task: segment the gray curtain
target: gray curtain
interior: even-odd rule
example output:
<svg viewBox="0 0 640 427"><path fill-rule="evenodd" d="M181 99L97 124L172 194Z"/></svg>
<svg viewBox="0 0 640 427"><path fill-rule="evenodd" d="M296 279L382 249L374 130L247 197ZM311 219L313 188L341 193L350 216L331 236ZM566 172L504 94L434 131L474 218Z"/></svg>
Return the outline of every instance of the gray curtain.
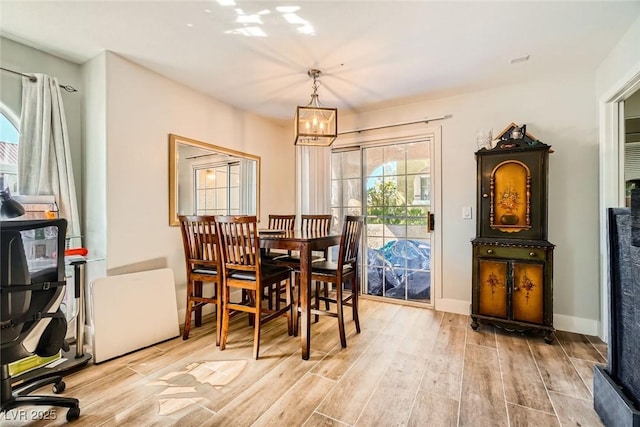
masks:
<svg viewBox="0 0 640 427"><path fill-rule="evenodd" d="M32 83L28 77L23 77L22 105L20 125L18 164L18 190L21 195L55 195L60 217L68 219L68 236L80 237L80 226L69 144L69 138L64 110L59 84L56 78L41 74L34 74L37 80ZM73 240L74 247L80 240Z"/></svg>

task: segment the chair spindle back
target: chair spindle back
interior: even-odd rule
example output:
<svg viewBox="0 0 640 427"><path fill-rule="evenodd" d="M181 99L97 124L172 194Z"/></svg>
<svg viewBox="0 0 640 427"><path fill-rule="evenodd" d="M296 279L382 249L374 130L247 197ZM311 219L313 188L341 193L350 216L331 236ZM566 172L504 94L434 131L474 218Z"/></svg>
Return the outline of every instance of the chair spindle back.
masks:
<svg viewBox="0 0 640 427"><path fill-rule="evenodd" d="M329 215L301 215L301 229L308 232L311 231L319 231L327 233L331 230L332 215L328 214Z"/></svg>
<svg viewBox="0 0 640 427"><path fill-rule="evenodd" d="M257 227L257 216L215 216L216 231L219 236L220 253L223 266L227 271L233 270L254 271L258 271L260 258L258 232Z"/></svg>
<svg viewBox="0 0 640 427"><path fill-rule="evenodd" d="M269 229L282 230L294 230L296 215L269 215L269 219L268 226Z"/></svg>
<svg viewBox="0 0 640 427"><path fill-rule="evenodd" d="M186 262L187 273L198 266L213 267L218 267L217 246L217 240L215 232L215 223L214 216L179 216L181 230Z"/></svg>
<svg viewBox="0 0 640 427"><path fill-rule="evenodd" d="M360 216L346 216L343 227L338 259L338 269L345 265L355 265L360 247L360 243L363 226L363 218Z"/></svg>

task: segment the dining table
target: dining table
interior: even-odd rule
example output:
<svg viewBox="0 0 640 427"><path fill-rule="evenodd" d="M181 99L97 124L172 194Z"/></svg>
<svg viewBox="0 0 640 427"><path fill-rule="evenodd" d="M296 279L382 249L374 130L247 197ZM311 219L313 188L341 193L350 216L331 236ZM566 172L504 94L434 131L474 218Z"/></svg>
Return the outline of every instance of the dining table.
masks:
<svg viewBox="0 0 640 427"><path fill-rule="evenodd" d="M299 251L300 257L300 299L299 303L301 315L301 331L300 335L302 360L308 360L310 356L311 318L311 308L310 304L312 257L312 251L321 251L340 244L341 234L332 230L328 232L309 230L273 230L261 229L259 233L260 249L282 249L290 251Z"/></svg>

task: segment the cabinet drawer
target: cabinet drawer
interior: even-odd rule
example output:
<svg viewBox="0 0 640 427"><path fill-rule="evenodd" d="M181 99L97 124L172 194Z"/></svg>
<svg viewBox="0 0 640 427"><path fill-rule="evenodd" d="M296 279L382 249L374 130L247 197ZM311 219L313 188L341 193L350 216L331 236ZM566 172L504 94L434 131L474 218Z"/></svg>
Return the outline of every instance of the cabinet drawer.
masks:
<svg viewBox="0 0 640 427"><path fill-rule="evenodd" d="M498 258L519 259L524 260L528 259L535 260L544 260L546 256L545 250L540 248L512 247L508 247L489 245L476 246L478 256L486 258Z"/></svg>

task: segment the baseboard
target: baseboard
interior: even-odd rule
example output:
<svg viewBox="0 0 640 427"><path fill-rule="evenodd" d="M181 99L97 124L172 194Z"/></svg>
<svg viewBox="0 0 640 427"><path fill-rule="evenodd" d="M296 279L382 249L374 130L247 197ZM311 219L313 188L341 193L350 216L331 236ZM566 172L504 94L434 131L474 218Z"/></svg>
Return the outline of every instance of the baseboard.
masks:
<svg viewBox="0 0 640 427"><path fill-rule="evenodd" d="M554 329L559 330L588 335L597 336L599 331L599 320L580 318L578 317L554 314Z"/></svg>
<svg viewBox="0 0 640 427"><path fill-rule="evenodd" d="M176 291L176 300L181 302L177 308L178 315L180 327L184 326L186 312L185 301L185 288ZM202 307L202 312L203 316L215 313L215 305L211 304L207 304ZM231 293L232 300L238 299L240 298L241 290L237 289L233 289ZM204 289L202 294L211 295L211 290ZM192 322L194 317L192 312ZM210 285L211 284L205 284L205 286Z"/></svg>
<svg viewBox="0 0 640 427"><path fill-rule="evenodd" d="M452 313L465 315L469 315L471 311L471 302L467 301L442 298L443 299L436 299L434 307L437 311L447 312Z"/></svg>
<svg viewBox="0 0 640 427"><path fill-rule="evenodd" d="M598 336L599 328L599 320L581 318L567 315L554 314L554 328L558 330L595 336ZM471 311L471 302L468 301L443 298L435 300L434 308L438 311L446 312L465 315L469 315ZM213 312L214 306L205 306L203 309L203 314L208 314ZM184 321L185 308L183 307L179 309L179 314L182 324Z"/></svg>
<svg viewBox="0 0 640 427"><path fill-rule="evenodd" d="M203 307L202 308L202 312L203 316L208 315L215 313L215 306L211 304L208 304ZM183 327L185 319L186 309L185 307L181 307L178 311L179 321L180 327ZM194 317L193 312L192 314L192 322ZM214 322L215 324L215 319Z"/></svg>
<svg viewBox="0 0 640 427"><path fill-rule="evenodd" d="M558 330L595 336L598 336L599 330L599 321L595 320L557 314L554 314L554 328ZM434 308L438 311L460 314L465 315L469 315L471 311L471 302L467 301L442 298L444 299L436 299Z"/></svg>

